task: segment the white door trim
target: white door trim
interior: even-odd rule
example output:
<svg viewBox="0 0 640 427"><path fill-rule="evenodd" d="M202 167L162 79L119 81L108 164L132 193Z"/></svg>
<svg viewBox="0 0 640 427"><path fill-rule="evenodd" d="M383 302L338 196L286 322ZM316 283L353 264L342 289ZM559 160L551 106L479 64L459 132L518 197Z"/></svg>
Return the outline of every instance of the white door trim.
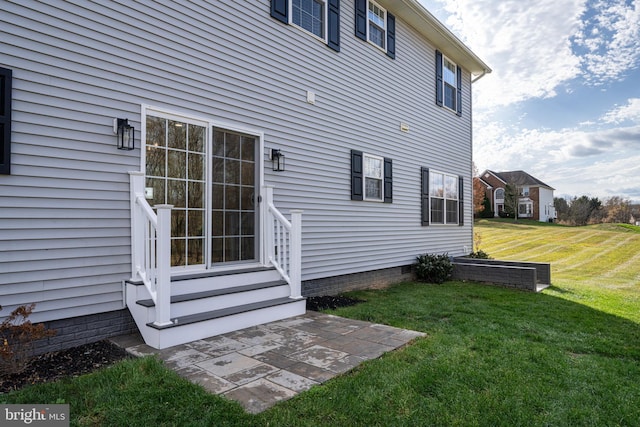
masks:
<svg viewBox="0 0 640 427"><path fill-rule="evenodd" d="M257 186L256 191L259 198L257 213L259 226L259 239L256 243L257 247L257 263L240 263L236 265L227 264L219 266L212 265L210 257L210 232L211 226L210 213L207 213L207 222L206 257L205 268L184 268L172 269L172 275L192 274L202 271L229 271L247 268L253 266L266 266L264 246L265 227L264 220L265 199L264 188L264 132L246 126L238 123L225 122L211 117L205 117L176 110L145 104L141 104L140 170L146 174L146 119L147 115L182 121L187 123L206 127L207 131L206 151L207 161L206 181L207 194L210 194L212 175L209 156L211 151L213 134L212 128L219 128L253 136L258 139L258 146L256 162ZM210 197L206 196L207 204L210 205ZM207 207L207 211L211 210Z"/></svg>

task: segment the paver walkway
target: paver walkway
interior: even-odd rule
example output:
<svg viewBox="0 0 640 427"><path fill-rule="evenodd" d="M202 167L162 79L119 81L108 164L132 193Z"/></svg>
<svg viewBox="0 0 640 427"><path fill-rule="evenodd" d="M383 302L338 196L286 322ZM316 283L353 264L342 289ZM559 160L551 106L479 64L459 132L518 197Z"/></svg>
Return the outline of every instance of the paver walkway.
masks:
<svg viewBox="0 0 640 427"><path fill-rule="evenodd" d="M139 336L118 337L111 340L135 356L156 355L169 367L182 376L212 392L238 401L249 413L258 413L278 403L353 368L366 360L377 358L384 353L403 346L415 338L426 335L424 333L309 311L303 315L237 331L161 350L154 349L146 345Z"/></svg>

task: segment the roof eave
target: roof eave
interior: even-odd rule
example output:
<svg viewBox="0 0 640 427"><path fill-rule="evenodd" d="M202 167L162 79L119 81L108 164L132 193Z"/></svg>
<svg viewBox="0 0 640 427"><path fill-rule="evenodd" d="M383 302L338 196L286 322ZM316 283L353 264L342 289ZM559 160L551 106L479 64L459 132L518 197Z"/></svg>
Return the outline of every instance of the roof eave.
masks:
<svg viewBox="0 0 640 427"><path fill-rule="evenodd" d="M388 8L392 12L410 25L417 31L430 41L449 58L476 77L472 81L476 81L484 75L492 72L491 68L485 63L424 7L416 0L377 0L381 5Z"/></svg>

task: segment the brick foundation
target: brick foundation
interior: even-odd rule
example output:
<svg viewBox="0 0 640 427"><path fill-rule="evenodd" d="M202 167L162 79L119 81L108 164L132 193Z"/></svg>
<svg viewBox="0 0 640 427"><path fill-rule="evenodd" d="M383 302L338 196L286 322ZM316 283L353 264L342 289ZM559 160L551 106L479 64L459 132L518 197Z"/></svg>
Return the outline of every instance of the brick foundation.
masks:
<svg viewBox="0 0 640 427"><path fill-rule="evenodd" d="M349 291L365 289L382 288L397 283L415 280L415 275L411 265L407 265L358 273L349 274L305 281L302 282L302 296L334 295Z"/></svg>
<svg viewBox="0 0 640 427"><path fill-rule="evenodd" d="M138 331L134 321L127 308L121 310L90 315L44 322L48 329L56 329L57 335L35 342L34 355L75 347L80 345L87 344L115 336L134 333Z"/></svg>

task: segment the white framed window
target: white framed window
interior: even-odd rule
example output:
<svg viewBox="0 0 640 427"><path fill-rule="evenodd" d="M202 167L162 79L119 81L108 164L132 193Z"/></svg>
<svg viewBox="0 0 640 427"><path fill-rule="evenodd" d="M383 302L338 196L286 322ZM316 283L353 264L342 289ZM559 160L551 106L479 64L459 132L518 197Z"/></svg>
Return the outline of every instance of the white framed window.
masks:
<svg viewBox="0 0 640 427"><path fill-rule="evenodd" d="M457 89L458 85L457 76L457 66L445 56L443 54L443 100L444 106L454 111L457 111Z"/></svg>
<svg viewBox="0 0 640 427"><path fill-rule="evenodd" d="M291 23L297 26L319 38L326 42L326 35L327 11L326 13L327 3L323 0L290 0L290 19Z"/></svg>
<svg viewBox="0 0 640 427"><path fill-rule="evenodd" d="M495 193L495 197L496 201L503 201L505 197L505 190L501 188L498 188Z"/></svg>
<svg viewBox="0 0 640 427"><path fill-rule="evenodd" d="M530 201L526 201L524 202L520 201L518 207L518 216L521 217L532 217L533 215L533 203Z"/></svg>
<svg viewBox="0 0 640 427"><path fill-rule="evenodd" d="M429 194L430 224L458 224L459 218L459 188L457 176L438 172L429 171Z"/></svg>
<svg viewBox="0 0 640 427"><path fill-rule="evenodd" d="M387 14L386 10L373 1L369 0L368 2L367 19L367 37L370 42L382 49L386 51L387 25Z"/></svg>
<svg viewBox="0 0 640 427"><path fill-rule="evenodd" d="M384 158L363 153L363 166L364 194L364 200L383 201L384 199Z"/></svg>

